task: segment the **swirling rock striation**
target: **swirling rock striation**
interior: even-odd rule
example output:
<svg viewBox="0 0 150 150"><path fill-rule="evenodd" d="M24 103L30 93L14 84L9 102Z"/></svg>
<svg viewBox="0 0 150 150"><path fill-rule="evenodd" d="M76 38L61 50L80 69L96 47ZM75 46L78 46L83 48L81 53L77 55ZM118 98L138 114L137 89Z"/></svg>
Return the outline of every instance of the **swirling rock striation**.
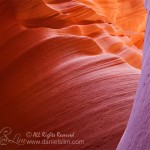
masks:
<svg viewBox="0 0 150 150"><path fill-rule="evenodd" d="M74 139L79 140L84 140L86 144L76 145L26 145L21 148L30 150L35 148L40 150L44 148L61 150L80 149L93 150L97 149L104 150L114 150L117 146L126 126L132 106L140 74L142 55L143 41L145 29L145 16L146 12L143 7L143 1L135 0L117 1L107 0L106 2L95 0L35 0L0 0L0 17L2 21L0 25L0 35L0 98L1 102L0 107L0 128L7 127L11 127L14 132L24 135L26 131L51 132L75 133ZM19 146L11 144L7 149L20 149Z"/></svg>

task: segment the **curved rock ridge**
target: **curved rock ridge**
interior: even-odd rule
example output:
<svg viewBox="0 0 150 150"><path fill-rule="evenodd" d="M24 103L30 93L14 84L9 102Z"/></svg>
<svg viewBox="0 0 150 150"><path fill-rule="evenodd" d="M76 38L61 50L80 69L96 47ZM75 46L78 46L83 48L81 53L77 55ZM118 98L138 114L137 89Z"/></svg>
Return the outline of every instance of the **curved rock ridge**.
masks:
<svg viewBox="0 0 150 150"><path fill-rule="evenodd" d="M96 0L0 0L0 18L2 21L0 25L0 42L0 111L0 130L6 127L11 127L14 133L19 133L24 138L27 131L34 132L34 131L43 132L50 132L75 133L73 140L84 140L85 144L41 145L29 145L25 144L22 149L28 150L36 148L38 150L46 149L67 150L80 150L78 149L93 150L97 149L104 150L114 150L117 146L126 126L131 110L140 74L141 74L143 44L145 28L146 12L143 6L144 4L142 0L121 0L123 1L111 0L102 1ZM12 150L21 149L17 144L9 144L7 148Z"/></svg>

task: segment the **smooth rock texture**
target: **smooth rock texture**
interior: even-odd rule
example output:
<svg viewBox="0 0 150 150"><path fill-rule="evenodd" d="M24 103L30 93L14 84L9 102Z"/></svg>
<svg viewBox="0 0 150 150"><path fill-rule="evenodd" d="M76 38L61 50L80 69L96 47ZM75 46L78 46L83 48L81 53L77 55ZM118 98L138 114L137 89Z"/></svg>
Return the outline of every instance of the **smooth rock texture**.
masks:
<svg viewBox="0 0 150 150"><path fill-rule="evenodd" d="M34 149L39 150L47 149L64 150L96 150L115 150L125 129L132 107L133 101L141 72L143 44L146 18L146 13L143 0L124 0L120 1L114 0L107 0L105 1L97 0L0 0L0 18L2 21L0 25L0 100L0 129L7 127L12 127L13 134L20 133L24 138L26 131L75 133L74 140L84 140L86 144L76 145L28 145L20 146L13 144L7 145L6 149L19 150L21 149L26 150Z"/></svg>
<svg viewBox="0 0 150 150"><path fill-rule="evenodd" d="M150 1L148 0L143 1L146 2L144 4L146 9L150 10Z"/></svg>

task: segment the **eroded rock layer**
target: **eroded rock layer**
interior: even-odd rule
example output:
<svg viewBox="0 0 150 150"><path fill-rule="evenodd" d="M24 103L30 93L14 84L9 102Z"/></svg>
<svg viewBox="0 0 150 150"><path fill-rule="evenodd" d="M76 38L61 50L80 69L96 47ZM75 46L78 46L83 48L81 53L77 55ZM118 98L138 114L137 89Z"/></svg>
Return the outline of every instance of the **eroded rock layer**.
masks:
<svg viewBox="0 0 150 150"><path fill-rule="evenodd" d="M108 0L104 1L96 0L0 0L0 17L2 21L0 25L0 95L0 111L0 128L11 127L14 133L20 133L23 137L27 131L50 132L75 133L74 140L84 140L85 144L71 145L23 145L22 149L31 149L35 148L41 150L45 148L61 150L80 149L93 150L97 149L104 150L114 150L117 146L126 126L132 106L140 74L145 26L146 12L143 7L143 0L121 0L123 1ZM7 149L21 149L15 144L11 144Z"/></svg>

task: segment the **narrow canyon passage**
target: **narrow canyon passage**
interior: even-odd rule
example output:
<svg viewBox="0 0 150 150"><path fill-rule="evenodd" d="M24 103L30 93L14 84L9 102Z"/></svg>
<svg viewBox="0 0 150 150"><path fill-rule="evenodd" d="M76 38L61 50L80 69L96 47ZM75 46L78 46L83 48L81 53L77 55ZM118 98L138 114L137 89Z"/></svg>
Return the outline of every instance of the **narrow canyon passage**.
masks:
<svg viewBox="0 0 150 150"><path fill-rule="evenodd" d="M143 0L108 0L104 1L100 0L0 0L0 17L1 21L0 26L0 106L0 147L10 150L44 150L42 149L54 150L115 150L125 130L132 108L141 72L142 64L142 57L144 58L143 69L133 111L126 132L129 132L138 123L132 119L144 114L146 117L139 117L140 125L133 129L133 134L136 130L135 143L138 141L136 136L146 131L137 132L138 129L142 127L142 121L146 122L146 127L148 127L147 115L146 115L149 107L146 99L148 99L148 86L149 74L148 69L149 65L148 45L143 55L143 45L145 32L146 16L146 12ZM37 132L55 133L60 132L66 134L74 133L74 136L70 138L56 137L51 137L50 140L56 140L85 141L80 144L29 144L9 143L8 137L11 140L18 132L22 139L29 140L39 140L43 141L44 136L39 138L31 137L27 137L28 132L32 133ZM130 146L129 135L125 133L122 139L119 150L125 145ZM145 43L149 43L148 33L150 32L148 27ZM137 107L141 109L142 113L137 114ZM9 130L6 135L4 130ZM131 145L132 150L135 145ZM144 104L141 99L146 102Z"/></svg>

